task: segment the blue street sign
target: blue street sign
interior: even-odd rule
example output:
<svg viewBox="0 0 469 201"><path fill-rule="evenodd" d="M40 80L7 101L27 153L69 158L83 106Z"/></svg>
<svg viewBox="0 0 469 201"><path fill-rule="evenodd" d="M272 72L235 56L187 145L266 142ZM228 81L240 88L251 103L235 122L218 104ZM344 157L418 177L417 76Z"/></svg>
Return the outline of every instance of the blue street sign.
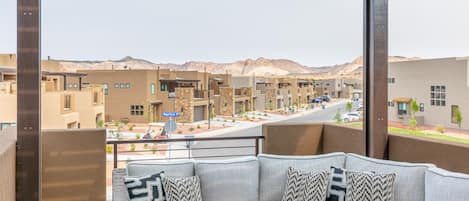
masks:
<svg viewBox="0 0 469 201"><path fill-rule="evenodd" d="M179 113L177 112L164 112L161 114L165 117L179 117Z"/></svg>

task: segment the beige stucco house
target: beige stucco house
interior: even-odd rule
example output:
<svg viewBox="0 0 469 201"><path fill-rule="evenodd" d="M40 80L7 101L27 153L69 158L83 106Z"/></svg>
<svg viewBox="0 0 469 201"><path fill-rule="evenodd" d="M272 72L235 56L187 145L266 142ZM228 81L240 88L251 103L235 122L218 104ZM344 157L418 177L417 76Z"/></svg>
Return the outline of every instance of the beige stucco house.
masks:
<svg viewBox="0 0 469 201"><path fill-rule="evenodd" d="M446 127L457 128L457 125L453 116L457 107L461 112L463 117L462 126L463 129L469 130L469 65L468 58L440 58L436 59L425 59L390 63L388 83L389 89L389 120L399 122L408 123L411 114L410 109L410 101L415 100L421 107L421 111L416 113L416 116L419 124L432 125L436 125L440 124Z"/></svg>

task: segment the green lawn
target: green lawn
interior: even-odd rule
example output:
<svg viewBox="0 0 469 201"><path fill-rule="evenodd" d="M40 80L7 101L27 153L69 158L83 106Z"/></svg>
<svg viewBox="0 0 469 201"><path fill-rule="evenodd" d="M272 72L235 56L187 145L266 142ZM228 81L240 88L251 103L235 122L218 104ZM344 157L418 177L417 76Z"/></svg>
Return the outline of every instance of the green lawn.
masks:
<svg viewBox="0 0 469 201"><path fill-rule="evenodd" d="M439 134L431 133L420 131L416 131L403 128L391 127L389 127L388 130L389 133L404 134L421 137L423 137L435 139L461 143L469 144L469 140L445 135L446 134ZM354 123L346 123L345 125L349 126L362 128L363 124L360 122L356 122Z"/></svg>

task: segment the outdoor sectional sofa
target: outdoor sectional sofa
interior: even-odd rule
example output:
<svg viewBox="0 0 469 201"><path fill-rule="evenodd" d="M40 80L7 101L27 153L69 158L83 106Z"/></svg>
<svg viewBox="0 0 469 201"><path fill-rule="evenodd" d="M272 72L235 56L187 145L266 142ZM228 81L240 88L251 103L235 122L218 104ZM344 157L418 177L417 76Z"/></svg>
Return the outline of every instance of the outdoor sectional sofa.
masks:
<svg viewBox="0 0 469 201"><path fill-rule="evenodd" d="M438 168L431 164L406 163L374 159L354 154L338 153L332 153L323 155L307 156L285 156L261 154L257 157L246 157L223 160L206 160L202 161L186 160L159 162L138 162L129 163L126 169L114 169L113 174L113 201L129 201L127 190L123 182L123 177L127 175L132 176L144 176L162 171L171 176L199 176L203 201L281 201L285 187L287 171L289 167L305 170L329 170L331 166L344 168L348 170L361 171L372 171L378 173L396 173L396 178L393 195L395 201L458 201L469 200L469 175L449 172Z"/></svg>

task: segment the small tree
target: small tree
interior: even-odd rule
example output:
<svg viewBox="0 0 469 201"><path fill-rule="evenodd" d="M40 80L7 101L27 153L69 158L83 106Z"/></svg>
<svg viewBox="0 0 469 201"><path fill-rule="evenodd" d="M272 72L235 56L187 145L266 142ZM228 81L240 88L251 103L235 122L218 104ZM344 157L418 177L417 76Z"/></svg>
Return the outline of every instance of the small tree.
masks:
<svg viewBox="0 0 469 201"><path fill-rule="evenodd" d="M353 103L351 102L347 102L346 105L346 110L347 112L351 112L353 107Z"/></svg>
<svg viewBox="0 0 469 201"><path fill-rule="evenodd" d="M420 111L420 107L415 99L414 98L411 102L411 110L412 114L411 114L413 119L415 119L415 115L417 111L418 112Z"/></svg>
<svg viewBox="0 0 469 201"><path fill-rule="evenodd" d="M417 127L417 120L414 118L410 118L409 121L409 127L413 130L415 131Z"/></svg>
<svg viewBox="0 0 469 201"><path fill-rule="evenodd" d="M131 145L130 143L129 150L129 151L134 152L136 149L136 145L132 143Z"/></svg>
<svg viewBox="0 0 469 201"><path fill-rule="evenodd" d="M462 122L463 118L462 114L458 106L455 110L455 117L454 117L456 122L458 125L459 129L461 129Z"/></svg>
<svg viewBox="0 0 469 201"><path fill-rule="evenodd" d="M333 116L333 121L334 119L336 123L342 123L342 116L340 112L340 109L338 109L334 117Z"/></svg>

